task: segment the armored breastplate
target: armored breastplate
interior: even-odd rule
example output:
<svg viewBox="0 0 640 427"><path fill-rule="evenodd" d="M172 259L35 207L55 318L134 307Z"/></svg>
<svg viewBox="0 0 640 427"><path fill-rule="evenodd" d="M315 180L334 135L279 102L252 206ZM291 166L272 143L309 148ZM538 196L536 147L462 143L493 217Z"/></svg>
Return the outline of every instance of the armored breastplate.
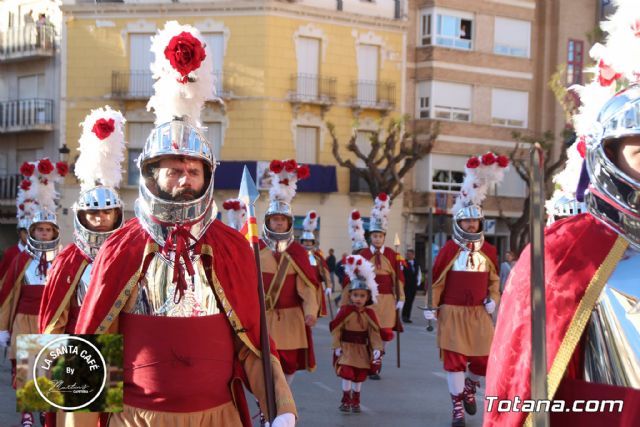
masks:
<svg viewBox="0 0 640 427"><path fill-rule="evenodd" d="M467 250L461 250L452 267L453 272L454 271L485 272L489 271L486 258L478 252L474 251L474 252Z"/></svg>
<svg viewBox="0 0 640 427"><path fill-rule="evenodd" d="M23 277L24 284L29 285L44 285L46 282L46 276L41 275L38 271L39 262L39 257L37 258L33 258L28 261L28 265ZM50 260L47 264L47 272L51 267L51 263Z"/></svg>
<svg viewBox="0 0 640 427"><path fill-rule="evenodd" d="M81 277L77 286L76 294L77 302L78 306L82 306L83 301L88 291L90 281L90 277L92 268L92 264L88 264L85 269Z"/></svg>
<svg viewBox="0 0 640 427"><path fill-rule="evenodd" d="M617 266L603 290L595 306L586 330L585 350L585 377L587 381L625 387L640 389L640 252L629 249Z"/></svg>
<svg viewBox="0 0 640 427"><path fill-rule="evenodd" d="M199 255L192 258L195 274L191 277L183 264L184 272L188 286L182 298L176 304L177 296L175 296L176 286L172 283L174 264L173 260L166 259L163 255L156 253L148 268L144 278L140 281L136 303L133 312L137 314L174 317L192 317L218 314L220 311L214 294L211 288Z"/></svg>

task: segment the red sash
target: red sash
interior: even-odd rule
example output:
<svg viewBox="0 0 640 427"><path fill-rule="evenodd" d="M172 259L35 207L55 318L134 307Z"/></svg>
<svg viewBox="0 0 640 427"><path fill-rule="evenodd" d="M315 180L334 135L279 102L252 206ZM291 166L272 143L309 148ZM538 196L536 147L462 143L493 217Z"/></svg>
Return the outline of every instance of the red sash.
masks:
<svg viewBox="0 0 640 427"><path fill-rule="evenodd" d="M483 301L488 295L489 272L477 272L455 271L450 270L446 275L445 286L442 298L442 304L465 306L476 306L483 305Z"/></svg>
<svg viewBox="0 0 640 427"><path fill-rule="evenodd" d="M188 318L138 315L122 312L119 317L120 331L124 338L124 403L137 408L168 412L191 412L202 411L216 407L231 401L232 397L230 383L233 376L234 352L232 332L228 322L223 314Z"/></svg>
<svg viewBox="0 0 640 427"><path fill-rule="evenodd" d="M341 334L341 341L350 343L359 344L368 344L368 331L357 331L343 330Z"/></svg>
<svg viewBox="0 0 640 427"><path fill-rule="evenodd" d="M393 277L389 274L378 274L375 279L378 284L378 290L379 294L394 294L394 289Z"/></svg>
<svg viewBox="0 0 640 427"><path fill-rule="evenodd" d="M285 278L276 303L274 309L281 309L297 307L301 307L302 301L297 292L296 283L296 274L288 274ZM264 278L264 282L267 286L266 292L268 292L274 275L265 273L263 276Z"/></svg>
<svg viewBox="0 0 640 427"><path fill-rule="evenodd" d="M19 313L29 315L38 315L43 293L45 286L43 285L22 285L21 287L19 300L16 313Z"/></svg>
<svg viewBox="0 0 640 427"><path fill-rule="evenodd" d="M565 401L565 408L573 409L573 401L582 400L577 408L584 412L554 412L550 414L551 426L566 426L599 427L605 425L611 427L620 427L637 425L640 414L640 390L630 388L587 382L580 380L564 378L561 382L554 399ZM602 411L592 412L585 411L597 403L590 402L588 407L586 402L592 400L622 400L624 403L621 414L617 412L619 404L613 412L609 406L605 406Z"/></svg>

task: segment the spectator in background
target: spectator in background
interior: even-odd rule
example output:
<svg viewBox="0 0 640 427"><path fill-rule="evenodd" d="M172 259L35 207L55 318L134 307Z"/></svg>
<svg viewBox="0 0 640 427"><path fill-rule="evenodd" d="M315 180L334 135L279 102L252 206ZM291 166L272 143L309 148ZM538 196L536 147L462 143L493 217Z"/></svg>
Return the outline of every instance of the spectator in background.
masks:
<svg viewBox="0 0 640 427"><path fill-rule="evenodd" d="M406 256L407 267L403 270L405 278L405 303L402 310L402 321L405 323L412 323L410 318L411 316L412 305L416 294L417 288L421 281L422 275L421 269L415 259L415 251L412 249L407 249Z"/></svg>
<svg viewBox="0 0 640 427"><path fill-rule="evenodd" d="M507 251L505 255L505 261L501 263L500 268L500 292L502 293L508 277L510 273L512 268L516 264L517 259L512 251Z"/></svg>
<svg viewBox="0 0 640 427"><path fill-rule="evenodd" d="M345 276L344 263L348 255L347 253L343 253L341 259L336 263L334 271L342 288ZM341 300L342 292L339 292L335 300L336 305L339 306L340 300Z"/></svg>
<svg viewBox="0 0 640 427"><path fill-rule="evenodd" d="M330 247L329 251L329 255L326 259L326 263L327 263L331 281L331 286L333 290L336 290L335 283L334 274L335 276L336 263L336 259L334 253L334 249Z"/></svg>

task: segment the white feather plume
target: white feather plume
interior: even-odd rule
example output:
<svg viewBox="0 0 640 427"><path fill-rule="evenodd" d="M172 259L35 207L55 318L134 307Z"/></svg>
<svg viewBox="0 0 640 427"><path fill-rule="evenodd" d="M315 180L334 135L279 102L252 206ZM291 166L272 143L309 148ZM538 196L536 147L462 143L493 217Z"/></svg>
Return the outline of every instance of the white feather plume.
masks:
<svg viewBox="0 0 640 427"><path fill-rule="evenodd" d="M503 179L505 173L509 166L500 166L497 155L490 153L484 155L493 155L494 159L493 164L485 164L481 156L476 157L478 165L476 168L465 166L465 174L459 195L456 198L451 212L455 215L462 208L472 205L480 206L485 199L488 191L493 186L500 183Z"/></svg>
<svg viewBox="0 0 640 427"><path fill-rule="evenodd" d="M371 293L371 297L374 304L377 303L378 289L378 285L375 279L375 269L372 263L371 263L360 255L351 255L347 257L344 267L345 272L352 281L357 280L361 281L364 280Z"/></svg>
<svg viewBox="0 0 640 427"><path fill-rule="evenodd" d="M303 221L303 230L307 232L315 232L317 228L318 218L317 212L314 210L310 210L307 214L304 220Z"/></svg>
<svg viewBox="0 0 640 427"><path fill-rule="evenodd" d="M122 169L121 165L124 160L125 145L124 130L125 119L119 111L112 109L109 105L105 107L93 110L81 124L82 134L79 140L79 147L80 155L75 166L75 174L80 181L81 191L85 191L98 185L102 185L115 188L119 188L122 177ZM94 126L101 118L107 121L114 120L114 131L102 141L93 130Z"/></svg>
<svg viewBox="0 0 640 427"><path fill-rule="evenodd" d="M150 67L153 74L155 95L151 97L147 105L148 110L153 109L156 116L156 126L170 121L175 117L182 117L196 127L201 127L200 115L206 101L216 99L215 92L215 79L213 71L213 60L210 55L206 55L199 68L189 73L185 82L181 82L183 77L171 64L165 55L165 50L173 38L185 32L190 34L199 41L204 50L206 44L199 30L189 25L181 25L175 21L169 21L152 39L151 51L155 54L155 59Z"/></svg>
<svg viewBox="0 0 640 427"><path fill-rule="evenodd" d="M49 174L42 173L38 170L38 166L43 162L50 160L46 158L34 163L36 166L33 174L28 178L31 183L30 189L25 192L25 199L36 201L28 208L34 212L37 210L43 210L51 213L55 213L59 199L59 195L55 188L55 183L63 180L63 178L58 172L55 164L51 162L53 169Z"/></svg>
<svg viewBox="0 0 640 427"><path fill-rule="evenodd" d="M382 228L386 230L388 227L388 218L390 210L390 201L388 195L385 193L380 193L374 201L374 205L371 212L371 218L380 221Z"/></svg>
<svg viewBox="0 0 640 427"><path fill-rule="evenodd" d="M226 200L223 204L223 208L227 211L227 215L229 226L239 231L242 229L247 220L247 209L246 205L243 201L239 199L232 198Z"/></svg>
<svg viewBox="0 0 640 427"><path fill-rule="evenodd" d="M299 165L292 159L281 161L273 160L270 165L271 187L269 191L270 199L274 201L281 201L290 204L296 194L297 190L298 174L301 169L308 167ZM274 163L280 163L284 166L279 171L274 167ZM291 166L289 172L285 166L287 164Z"/></svg>
<svg viewBox="0 0 640 427"><path fill-rule="evenodd" d="M349 216L348 225L348 233L351 239L352 243L359 242L365 242L365 232L362 219L358 210L353 210ZM357 219L354 219L354 216L357 216Z"/></svg>

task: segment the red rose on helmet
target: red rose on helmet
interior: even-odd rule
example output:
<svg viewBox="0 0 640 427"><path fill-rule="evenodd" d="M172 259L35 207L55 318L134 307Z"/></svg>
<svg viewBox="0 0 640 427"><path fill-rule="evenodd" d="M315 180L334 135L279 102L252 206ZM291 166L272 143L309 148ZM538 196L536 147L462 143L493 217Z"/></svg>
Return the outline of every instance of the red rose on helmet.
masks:
<svg viewBox="0 0 640 427"><path fill-rule="evenodd" d="M317 215L316 212L312 211L309 215L310 219L315 219Z"/></svg>
<svg viewBox="0 0 640 427"><path fill-rule="evenodd" d="M30 180L29 180L26 179L21 182L20 187L22 190L27 191L29 190L32 184ZM20 208L23 209L24 209L24 207Z"/></svg>
<svg viewBox="0 0 640 427"><path fill-rule="evenodd" d="M282 161L278 160L272 160L270 164L270 170L275 173L277 174L283 171L284 165Z"/></svg>
<svg viewBox="0 0 640 427"><path fill-rule="evenodd" d="M199 68L202 62L206 57L206 53L202 43L189 32L183 32L172 38L164 51L165 56L175 70L179 72L182 77L181 83L188 83L188 74Z"/></svg>
<svg viewBox="0 0 640 427"><path fill-rule="evenodd" d="M98 139L103 140L107 138L114 132L115 128L115 124L114 119L109 119L99 118L94 124L92 128L92 132L96 135Z"/></svg>
<svg viewBox="0 0 640 427"><path fill-rule="evenodd" d="M500 167L504 168L508 166L509 164L509 159L508 157L504 155L501 155L497 157L497 162Z"/></svg>
<svg viewBox="0 0 640 427"><path fill-rule="evenodd" d="M297 175L298 179L302 180L306 179L311 176L310 175L310 170L308 166L309 165L303 165L297 168Z"/></svg>
<svg viewBox="0 0 640 427"><path fill-rule="evenodd" d="M45 158L38 162L38 164L37 168L39 173L45 175L46 175L50 173L54 170L54 166L50 160Z"/></svg>
<svg viewBox="0 0 640 427"><path fill-rule="evenodd" d="M601 86L608 87L622 75L621 73L617 73L611 66L607 64L601 59L598 65L599 70L598 79Z"/></svg>
<svg viewBox="0 0 640 427"><path fill-rule="evenodd" d="M232 202L230 201L224 201L223 204L223 209L228 210L232 209Z"/></svg>
<svg viewBox="0 0 640 427"><path fill-rule="evenodd" d="M69 171L69 167L67 163L65 162L57 162L56 165L56 169L58 173L61 177L65 177L68 173Z"/></svg>
<svg viewBox="0 0 640 427"><path fill-rule="evenodd" d="M351 215L352 220L357 220L361 218L359 211L353 211Z"/></svg>
<svg viewBox="0 0 640 427"><path fill-rule="evenodd" d="M384 202L387 201L388 197L386 193L382 192L383 193L379 193L377 197L380 201Z"/></svg>
<svg viewBox="0 0 640 427"><path fill-rule="evenodd" d="M298 167L297 163L294 159L290 159L285 161L284 162L284 169L289 173L295 172Z"/></svg>
<svg viewBox="0 0 640 427"><path fill-rule="evenodd" d="M27 177L32 176L33 173L35 169L35 165L27 162L24 162L20 167L20 172L23 176Z"/></svg>
<svg viewBox="0 0 640 427"><path fill-rule="evenodd" d="M355 259L353 256L349 256L349 258L348 256L346 262L351 265L354 263Z"/></svg>
<svg viewBox="0 0 640 427"><path fill-rule="evenodd" d="M359 266L362 265L362 259L358 259L357 263L355 264Z"/></svg>
<svg viewBox="0 0 640 427"><path fill-rule="evenodd" d="M482 164L486 166L489 166L495 163L496 161L496 157L492 152L488 152L482 156Z"/></svg>
<svg viewBox="0 0 640 427"><path fill-rule="evenodd" d="M472 157L467 161L466 166L467 168L472 169L477 168L480 164L480 160L476 157Z"/></svg>
<svg viewBox="0 0 640 427"><path fill-rule="evenodd" d="M584 137L584 136L580 138L580 140L577 145L577 149L582 159L583 157L583 160L586 156L586 141Z"/></svg>

